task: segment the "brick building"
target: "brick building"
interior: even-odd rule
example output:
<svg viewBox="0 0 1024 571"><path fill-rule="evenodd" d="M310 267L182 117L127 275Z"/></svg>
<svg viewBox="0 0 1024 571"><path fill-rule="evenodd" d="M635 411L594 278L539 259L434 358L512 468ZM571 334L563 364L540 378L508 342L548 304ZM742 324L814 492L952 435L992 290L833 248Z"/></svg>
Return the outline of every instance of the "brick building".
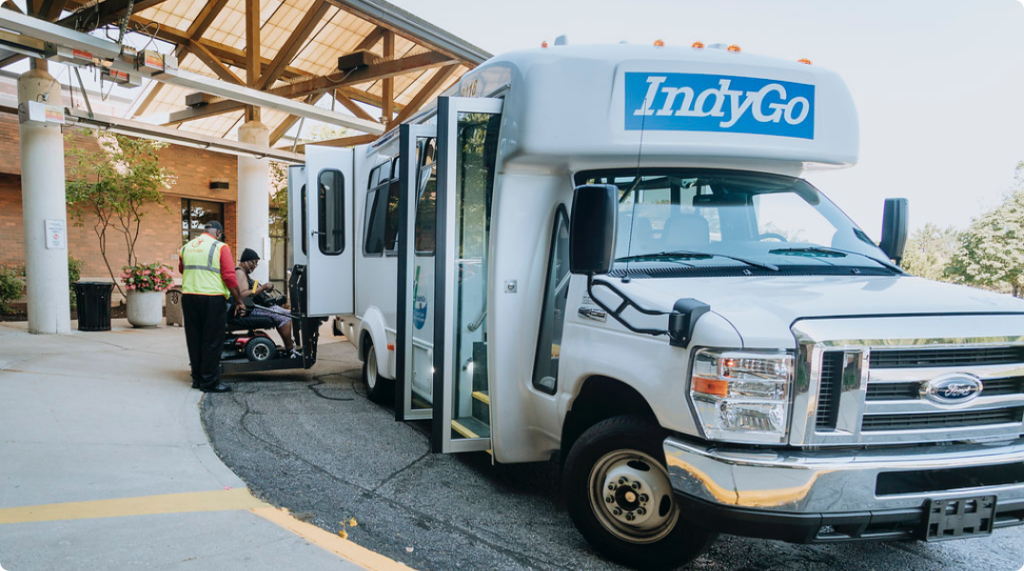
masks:
<svg viewBox="0 0 1024 571"><path fill-rule="evenodd" d="M170 186L163 194L166 208L156 205L148 207L143 219L136 251L141 263L163 262L177 269L177 251L190 231L185 229L192 225L192 236L208 218L214 218L224 222L226 241L237 256L239 249L236 242L237 160L235 156L170 144L159 152L162 166L170 172ZM0 113L0 239L4 245L0 255L0 265L20 267L25 263L18 128L17 116ZM68 213L68 254L81 260L81 277L88 280L109 281L110 277L99 251L99 242L88 219L79 227ZM126 248L118 233L109 232L107 253L116 274L126 262ZM76 136L71 144L96 144L87 137ZM210 189L213 181L227 181L228 189Z"/></svg>

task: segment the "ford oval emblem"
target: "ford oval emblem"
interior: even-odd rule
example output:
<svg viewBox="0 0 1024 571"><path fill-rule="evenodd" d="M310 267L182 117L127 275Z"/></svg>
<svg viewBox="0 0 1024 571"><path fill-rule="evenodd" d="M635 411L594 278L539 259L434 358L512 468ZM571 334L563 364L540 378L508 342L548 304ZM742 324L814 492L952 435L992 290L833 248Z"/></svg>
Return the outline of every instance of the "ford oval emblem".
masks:
<svg viewBox="0 0 1024 571"><path fill-rule="evenodd" d="M941 405L960 405L972 401L980 395L983 389L983 382L976 376L964 373L954 373L941 376L921 384L920 392L922 397Z"/></svg>

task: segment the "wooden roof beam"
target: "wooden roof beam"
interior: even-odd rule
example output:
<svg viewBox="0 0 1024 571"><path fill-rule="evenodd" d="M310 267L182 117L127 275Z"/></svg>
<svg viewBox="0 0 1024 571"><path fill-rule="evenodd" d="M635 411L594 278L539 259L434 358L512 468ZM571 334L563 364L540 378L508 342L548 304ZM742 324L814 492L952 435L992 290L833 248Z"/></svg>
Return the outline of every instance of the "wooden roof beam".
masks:
<svg viewBox="0 0 1024 571"><path fill-rule="evenodd" d="M245 85L241 78L240 78L211 53L208 48L194 40L190 40L187 46L192 53L209 68L221 79L239 85Z"/></svg>
<svg viewBox="0 0 1024 571"><path fill-rule="evenodd" d="M314 8L305 14L303 18L295 28L278 53L260 77L256 87L262 90L272 85L283 73L288 63L290 63L301 49L331 7L325 0L317 0Z"/></svg>
<svg viewBox="0 0 1024 571"><path fill-rule="evenodd" d="M422 107L443 85L454 74L458 67L458 64L451 64L438 70L435 74L420 90L410 101L394 120L394 124L400 124L406 121Z"/></svg>
<svg viewBox="0 0 1024 571"><path fill-rule="evenodd" d="M358 135L322 141L310 142L309 144L320 146L341 147L347 147L370 143L378 139L381 135ZM301 154L305 152L306 144L296 146L295 152Z"/></svg>
<svg viewBox="0 0 1024 571"><path fill-rule="evenodd" d="M229 0L208 0L204 7L185 33L191 39L198 40L202 37L213 22L227 4Z"/></svg>
<svg viewBox="0 0 1024 571"><path fill-rule="evenodd" d="M449 56L435 52L427 52L391 61L387 61L359 69L343 77L339 80L330 76L319 76L266 90L270 94L291 98L330 90L336 87L365 83L388 78L412 72L424 70L453 62Z"/></svg>
<svg viewBox="0 0 1024 571"><path fill-rule="evenodd" d="M81 1L74 2L81 8L74 13L58 21L59 25L85 32L91 31L97 28L117 22L123 18L131 5L133 15L158 5L167 0L106 0L97 4L89 5Z"/></svg>

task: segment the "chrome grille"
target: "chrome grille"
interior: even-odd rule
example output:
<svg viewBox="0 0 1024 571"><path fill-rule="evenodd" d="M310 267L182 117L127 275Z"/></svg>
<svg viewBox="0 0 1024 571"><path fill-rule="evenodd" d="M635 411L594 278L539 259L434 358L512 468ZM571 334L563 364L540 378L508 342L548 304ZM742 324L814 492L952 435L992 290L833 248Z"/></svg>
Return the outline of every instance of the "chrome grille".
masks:
<svg viewBox="0 0 1024 571"><path fill-rule="evenodd" d="M816 429L835 429L838 411L838 402L841 392L843 353L836 351L824 353L822 364L822 368L816 417Z"/></svg>
<svg viewBox="0 0 1024 571"><path fill-rule="evenodd" d="M793 416L790 426L790 443L799 446L847 446L900 445L1018 438L1024 434L1024 315L1000 315L838 318L797 320L791 328L798 342L794 382ZM979 379L984 387L974 398L951 404L921 393L929 382L962 376Z"/></svg>
<svg viewBox="0 0 1024 571"><path fill-rule="evenodd" d="M903 414L869 415L865 417L861 429L866 432L883 431L939 429L983 426L1008 423L1016 423L1021 421L1023 408L1015 408L958 412L949 412L907 415Z"/></svg>
<svg viewBox="0 0 1024 571"><path fill-rule="evenodd" d="M984 348L959 348L904 350L873 350L870 357L870 368L915 368L938 367L953 367L975 365L987 365L1017 363L1024 362L1024 347L988 347Z"/></svg>
<svg viewBox="0 0 1024 571"><path fill-rule="evenodd" d="M867 394L867 401L897 400L918 399L922 382L917 381L894 383L879 383L869 384ZM1018 394L1024 394L1024 377L1011 377L1013 378L991 379L984 381L983 394L988 396ZM824 385L825 380L824 375L822 381Z"/></svg>

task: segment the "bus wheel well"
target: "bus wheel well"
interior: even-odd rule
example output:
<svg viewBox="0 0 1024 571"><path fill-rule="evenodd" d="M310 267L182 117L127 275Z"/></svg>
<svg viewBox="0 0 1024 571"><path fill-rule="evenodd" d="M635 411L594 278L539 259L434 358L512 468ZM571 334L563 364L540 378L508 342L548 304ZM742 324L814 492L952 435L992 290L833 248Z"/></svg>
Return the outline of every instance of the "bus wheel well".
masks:
<svg viewBox="0 0 1024 571"><path fill-rule="evenodd" d="M372 342L371 334L367 331L364 331L360 337L360 341L358 347L358 352L361 360L365 361L370 346Z"/></svg>
<svg viewBox="0 0 1024 571"><path fill-rule="evenodd" d="M608 377L595 376L587 379L579 393L573 402L563 424L561 443L561 456L564 461L575 442L588 428L604 420L621 415L631 415L643 417L657 425L657 418L653 410L641 394L625 383Z"/></svg>

